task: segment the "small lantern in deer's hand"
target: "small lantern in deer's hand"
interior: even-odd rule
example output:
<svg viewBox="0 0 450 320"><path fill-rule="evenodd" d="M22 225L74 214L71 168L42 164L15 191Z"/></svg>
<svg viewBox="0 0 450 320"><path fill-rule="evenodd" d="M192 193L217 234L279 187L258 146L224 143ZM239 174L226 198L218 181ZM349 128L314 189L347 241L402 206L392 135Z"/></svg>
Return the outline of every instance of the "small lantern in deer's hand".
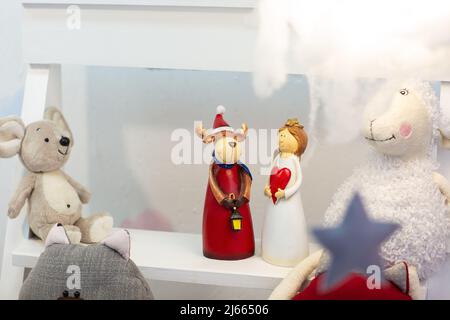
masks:
<svg viewBox="0 0 450 320"><path fill-rule="evenodd" d="M233 210L230 218L232 225L233 232L234 231L240 231L242 228L242 219L243 219L242 215L238 212L236 207L233 207Z"/></svg>

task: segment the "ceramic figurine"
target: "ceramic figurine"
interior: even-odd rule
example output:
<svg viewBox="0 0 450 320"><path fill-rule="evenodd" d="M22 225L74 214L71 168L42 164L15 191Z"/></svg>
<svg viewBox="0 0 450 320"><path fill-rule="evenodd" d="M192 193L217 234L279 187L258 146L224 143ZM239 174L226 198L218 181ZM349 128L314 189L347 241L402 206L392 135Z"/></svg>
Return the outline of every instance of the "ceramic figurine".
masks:
<svg viewBox="0 0 450 320"><path fill-rule="evenodd" d="M247 126L244 122L241 128L235 130L224 120L223 115L225 108L219 105L212 129L207 130L200 126L196 128L196 132L204 143L214 143L213 160L209 168L209 177L204 207L203 220L203 253L205 257L223 260L237 260L247 258L254 254L254 237L251 214L249 205L252 177L249 170L239 159L241 153L240 142L244 140L247 134Z"/></svg>
<svg viewBox="0 0 450 320"><path fill-rule="evenodd" d="M279 129L278 135L279 145L279 149L273 161L271 171L270 179L264 190L265 195L270 199L267 210L262 235L262 256L264 260L274 265L287 266L294 266L300 261L308 255L308 245L306 223L302 203L301 195L299 190L302 182L302 173L300 163L300 158L306 149L308 140L307 135L302 126L297 119L289 119L283 127Z"/></svg>

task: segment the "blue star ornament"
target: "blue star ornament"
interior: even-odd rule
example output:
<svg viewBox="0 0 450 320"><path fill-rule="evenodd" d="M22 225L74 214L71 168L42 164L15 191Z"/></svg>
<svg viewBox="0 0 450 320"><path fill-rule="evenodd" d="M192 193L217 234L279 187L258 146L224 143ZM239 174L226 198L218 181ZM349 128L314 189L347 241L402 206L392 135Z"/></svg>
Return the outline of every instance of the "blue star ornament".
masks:
<svg viewBox="0 0 450 320"><path fill-rule="evenodd" d="M361 200L360 196L356 193L352 199L341 224L334 228L318 229L314 229L313 233L316 238L331 255L331 261L329 269L325 276L325 287L329 288L341 281L351 272L360 272L365 274L368 266L373 265L379 266L382 270L381 260L379 253L379 247L400 225L392 223L382 223L371 220L368 216Z"/></svg>

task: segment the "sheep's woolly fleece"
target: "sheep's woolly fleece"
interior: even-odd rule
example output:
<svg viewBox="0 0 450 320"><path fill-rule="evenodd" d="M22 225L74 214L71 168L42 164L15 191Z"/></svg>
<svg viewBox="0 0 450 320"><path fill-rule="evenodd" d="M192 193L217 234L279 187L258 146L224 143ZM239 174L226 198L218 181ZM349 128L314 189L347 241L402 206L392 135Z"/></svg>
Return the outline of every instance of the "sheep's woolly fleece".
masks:
<svg viewBox="0 0 450 320"><path fill-rule="evenodd" d="M416 266L420 279L425 279L438 270L446 258L447 252L447 243L450 227L447 209L444 198L432 178L432 173L434 166L430 159L406 161L386 156L374 152L369 161L364 165L355 170L353 174L342 185L335 194L330 205L325 214L325 226L333 226L340 222L355 191L360 194L366 207L368 213L373 219L398 223L402 226L382 246L380 252L386 267L401 261L406 261L410 264Z"/></svg>
<svg viewBox="0 0 450 320"><path fill-rule="evenodd" d="M439 107L439 102L434 90L431 86L429 82L423 81L417 79L413 79L406 82L405 87L417 96L423 103L426 107L432 124L433 130L432 129L433 134L431 144L430 143L429 156L433 157L434 149L438 142L440 137L439 130L440 126L444 125L448 122L445 118Z"/></svg>

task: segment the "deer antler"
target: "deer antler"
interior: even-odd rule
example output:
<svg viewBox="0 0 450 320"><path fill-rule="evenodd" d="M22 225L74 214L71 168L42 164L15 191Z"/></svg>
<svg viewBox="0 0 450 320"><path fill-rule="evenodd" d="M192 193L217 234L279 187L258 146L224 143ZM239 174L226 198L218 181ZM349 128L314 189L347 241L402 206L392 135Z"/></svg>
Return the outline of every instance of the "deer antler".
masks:
<svg viewBox="0 0 450 320"><path fill-rule="evenodd" d="M246 123L242 123L241 127L244 135L246 136L247 135L248 127Z"/></svg>
<svg viewBox="0 0 450 320"><path fill-rule="evenodd" d="M204 129L202 124L198 124L200 125L196 126L195 131L198 136L203 140L205 135L206 129Z"/></svg>

